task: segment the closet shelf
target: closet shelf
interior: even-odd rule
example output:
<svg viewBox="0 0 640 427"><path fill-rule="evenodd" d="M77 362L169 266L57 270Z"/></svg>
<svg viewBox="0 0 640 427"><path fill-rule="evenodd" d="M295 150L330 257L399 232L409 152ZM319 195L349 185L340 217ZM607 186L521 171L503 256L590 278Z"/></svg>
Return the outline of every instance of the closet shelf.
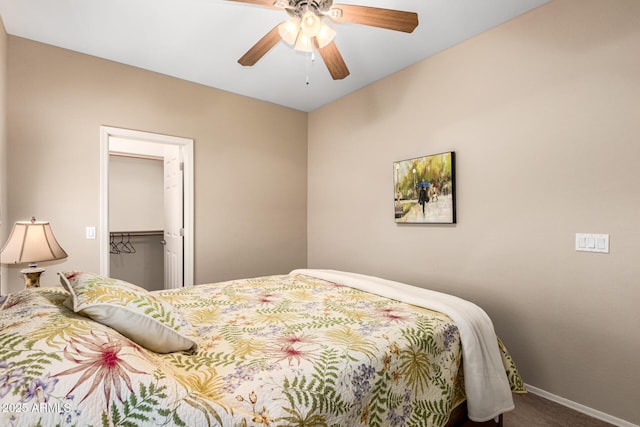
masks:
<svg viewBox="0 0 640 427"><path fill-rule="evenodd" d="M110 236L116 236L124 235L133 237L140 236L149 236L160 235L160 236L164 234L164 230L141 230L137 231L110 231Z"/></svg>

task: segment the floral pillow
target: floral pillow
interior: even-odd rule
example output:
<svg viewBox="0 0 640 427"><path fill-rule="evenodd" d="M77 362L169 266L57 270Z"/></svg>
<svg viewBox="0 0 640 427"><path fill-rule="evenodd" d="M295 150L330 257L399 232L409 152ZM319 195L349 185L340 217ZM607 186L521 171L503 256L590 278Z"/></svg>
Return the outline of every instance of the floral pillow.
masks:
<svg viewBox="0 0 640 427"><path fill-rule="evenodd" d="M169 304L159 299L144 289L121 280L99 276L91 273L73 272L60 272L61 284L72 294L65 304L74 311L112 328L144 347L158 353L166 353L178 351L197 351L197 346L189 324L179 311Z"/></svg>
<svg viewBox="0 0 640 427"><path fill-rule="evenodd" d="M50 287L44 287L42 288L32 288L26 289L1 297L0 306L0 310L24 310L31 307L39 307L44 310L51 309L58 309L62 307L63 303L69 296L62 288ZM66 311L66 308L61 308Z"/></svg>

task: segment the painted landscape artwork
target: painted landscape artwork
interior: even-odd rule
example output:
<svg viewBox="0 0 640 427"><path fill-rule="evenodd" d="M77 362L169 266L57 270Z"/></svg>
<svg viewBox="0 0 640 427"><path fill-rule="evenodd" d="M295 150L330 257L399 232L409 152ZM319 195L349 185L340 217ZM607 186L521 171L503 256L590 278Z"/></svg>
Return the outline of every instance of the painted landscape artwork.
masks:
<svg viewBox="0 0 640 427"><path fill-rule="evenodd" d="M394 162L394 196L395 218L396 223L429 223L452 224L456 222L455 199L455 175L454 152L446 152L438 154Z"/></svg>

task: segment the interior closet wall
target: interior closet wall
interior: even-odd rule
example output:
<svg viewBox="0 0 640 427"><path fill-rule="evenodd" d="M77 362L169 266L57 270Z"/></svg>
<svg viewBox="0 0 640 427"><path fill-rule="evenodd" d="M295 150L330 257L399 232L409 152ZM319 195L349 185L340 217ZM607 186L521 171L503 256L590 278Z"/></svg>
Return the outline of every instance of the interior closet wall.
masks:
<svg viewBox="0 0 640 427"><path fill-rule="evenodd" d="M130 282L149 290L164 289L164 275L162 233L164 226L163 197L163 159L152 159L125 157L114 155L109 155L109 228L115 246L121 249L118 253L110 253L110 276ZM145 234L150 231L160 231L160 233L145 235L136 235L136 233Z"/></svg>

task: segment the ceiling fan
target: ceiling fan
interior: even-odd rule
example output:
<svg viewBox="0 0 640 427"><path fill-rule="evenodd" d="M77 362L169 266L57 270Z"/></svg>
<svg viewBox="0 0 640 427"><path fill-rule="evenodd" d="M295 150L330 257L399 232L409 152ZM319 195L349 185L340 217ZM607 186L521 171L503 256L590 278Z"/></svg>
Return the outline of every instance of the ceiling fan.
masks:
<svg viewBox="0 0 640 427"><path fill-rule="evenodd" d="M230 0L271 8L283 9L288 13L290 19L277 25L248 50L237 62L244 66L252 66L282 39L299 51L311 52L314 47L318 50L333 79L338 80L347 77L350 73L333 39L336 33L332 28L322 21L326 16L333 21L352 23L411 33L418 26L418 18L417 13L363 6L342 4L334 5L332 0Z"/></svg>

